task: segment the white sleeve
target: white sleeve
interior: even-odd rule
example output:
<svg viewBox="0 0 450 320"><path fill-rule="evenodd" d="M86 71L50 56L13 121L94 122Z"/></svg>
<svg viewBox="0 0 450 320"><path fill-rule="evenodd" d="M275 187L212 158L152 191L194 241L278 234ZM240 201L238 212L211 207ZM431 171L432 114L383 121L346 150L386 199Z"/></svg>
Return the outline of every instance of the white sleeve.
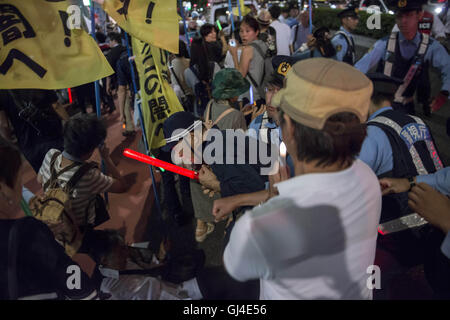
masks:
<svg viewBox="0 0 450 320"><path fill-rule="evenodd" d="M231 233L229 242L226 247L224 253L224 264L227 271L233 278L239 281L246 281L252 279L265 278L270 272L266 262L253 237L255 230L252 230L252 222L250 213L247 212L237 221Z"/></svg>
<svg viewBox="0 0 450 320"><path fill-rule="evenodd" d="M434 15L433 23L432 28L432 33L435 39L436 38L445 38L446 36L445 31L445 27L444 25L437 15Z"/></svg>

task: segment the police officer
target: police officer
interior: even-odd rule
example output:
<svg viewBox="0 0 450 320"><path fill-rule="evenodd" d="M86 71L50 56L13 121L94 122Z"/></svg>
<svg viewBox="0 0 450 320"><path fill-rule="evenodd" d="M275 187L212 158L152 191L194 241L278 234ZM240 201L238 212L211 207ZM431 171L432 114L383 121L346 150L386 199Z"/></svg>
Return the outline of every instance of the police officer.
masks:
<svg viewBox="0 0 450 320"><path fill-rule="evenodd" d="M340 30L333 36L332 43L337 53L337 60L345 62L351 65L354 65L356 61L356 56L355 45L352 33L356 28L359 22L359 18L357 12L357 8L352 6L338 13L338 17L341 21L341 25Z"/></svg>
<svg viewBox="0 0 450 320"><path fill-rule="evenodd" d="M428 67L431 65L440 70L443 84L440 92L431 103L431 110L436 111L447 101L450 88L450 58L446 50L439 42L425 34L421 34L418 30L418 24L423 14L422 8L423 0L396 0L394 9L396 12L396 21L399 27L400 32L394 32L389 36L379 40L375 43L372 49L360 60L356 63L355 67L366 74L372 68L376 66L378 72L382 72L387 76L392 76L404 80L402 85L398 88L393 105L394 109L398 109L410 114L414 114L414 94L418 88L419 84L427 81ZM418 100L424 103L423 99L419 95Z"/></svg>
<svg viewBox="0 0 450 320"><path fill-rule="evenodd" d="M407 178L412 186L414 185L414 177L436 172L444 167L436 150L430 130L420 118L408 115L391 107L391 103L398 86L402 84L402 80L390 78L380 73L367 75L373 82L374 88L369 109L369 118L367 124L367 136L362 146L359 158L372 168L378 177ZM385 272L385 279L388 283L391 276L402 272L404 267L408 267L422 262L424 250L422 239L426 228L416 228L422 225L419 216L411 215L412 211L408 206L408 197L407 192L383 196L382 210L379 229L381 234L378 240L378 246L376 264L380 263L387 268L380 266ZM388 269L393 265L399 265L400 269ZM386 289L387 283L382 283L382 288ZM376 292L382 295L385 291ZM394 260L392 264L387 262ZM406 224L407 229L403 230Z"/></svg>

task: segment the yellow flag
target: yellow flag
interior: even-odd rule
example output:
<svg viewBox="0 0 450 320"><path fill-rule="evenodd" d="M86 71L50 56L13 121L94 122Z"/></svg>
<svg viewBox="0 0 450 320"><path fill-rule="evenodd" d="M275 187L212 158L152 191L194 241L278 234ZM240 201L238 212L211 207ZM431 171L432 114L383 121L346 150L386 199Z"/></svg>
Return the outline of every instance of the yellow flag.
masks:
<svg viewBox="0 0 450 320"><path fill-rule="evenodd" d="M164 50L145 43L133 37L132 46L141 86L141 96L142 106L141 104L148 144L150 149L154 149L159 148L165 145L163 130L163 123L170 115L184 110L168 81L169 77L169 71L167 65L167 59Z"/></svg>
<svg viewBox="0 0 450 320"><path fill-rule="evenodd" d="M62 89L77 86L103 78L114 73L111 67L95 42L76 22L82 20L78 10L66 0L29 0L25 1L9 0L0 0L0 89L23 89L27 88L46 89Z"/></svg>
<svg viewBox="0 0 450 320"><path fill-rule="evenodd" d="M133 36L145 42L157 47L162 48L174 53L178 53L179 29L176 0L105 0L103 4L104 9L118 24L122 28Z"/></svg>

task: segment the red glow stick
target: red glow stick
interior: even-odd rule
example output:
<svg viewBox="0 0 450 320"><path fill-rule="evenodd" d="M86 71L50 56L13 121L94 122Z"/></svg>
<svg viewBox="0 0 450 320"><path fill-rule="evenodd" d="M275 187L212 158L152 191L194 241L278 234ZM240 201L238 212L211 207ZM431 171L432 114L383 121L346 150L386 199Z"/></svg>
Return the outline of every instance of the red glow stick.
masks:
<svg viewBox="0 0 450 320"><path fill-rule="evenodd" d="M72 95L71 88L68 88L68 92L69 100L70 103L73 103Z"/></svg>
<svg viewBox="0 0 450 320"><path fill-rule="evenodd" d="M153 166L159 167L172 172L185 176L191 179L198 180L198 173L194 171L172 164L152 157L143 154L129 149L125 149L123 153L124 156L128 157L141 162L149 164Z"/></svg>

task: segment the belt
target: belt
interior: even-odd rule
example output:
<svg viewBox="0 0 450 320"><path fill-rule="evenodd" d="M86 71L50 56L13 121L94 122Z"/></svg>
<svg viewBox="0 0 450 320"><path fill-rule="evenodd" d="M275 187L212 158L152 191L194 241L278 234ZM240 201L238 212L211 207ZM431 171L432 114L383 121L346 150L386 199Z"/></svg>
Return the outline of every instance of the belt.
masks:
<svg viewBox="0 0 450 320"><path fill-rule="evenodd" d="M391 220L380 225L379 223L378 230L381 235L385 235L395 233L401 231L418 227L429 223L423 218L416 213L411 214L397 219Z"/></svg>

